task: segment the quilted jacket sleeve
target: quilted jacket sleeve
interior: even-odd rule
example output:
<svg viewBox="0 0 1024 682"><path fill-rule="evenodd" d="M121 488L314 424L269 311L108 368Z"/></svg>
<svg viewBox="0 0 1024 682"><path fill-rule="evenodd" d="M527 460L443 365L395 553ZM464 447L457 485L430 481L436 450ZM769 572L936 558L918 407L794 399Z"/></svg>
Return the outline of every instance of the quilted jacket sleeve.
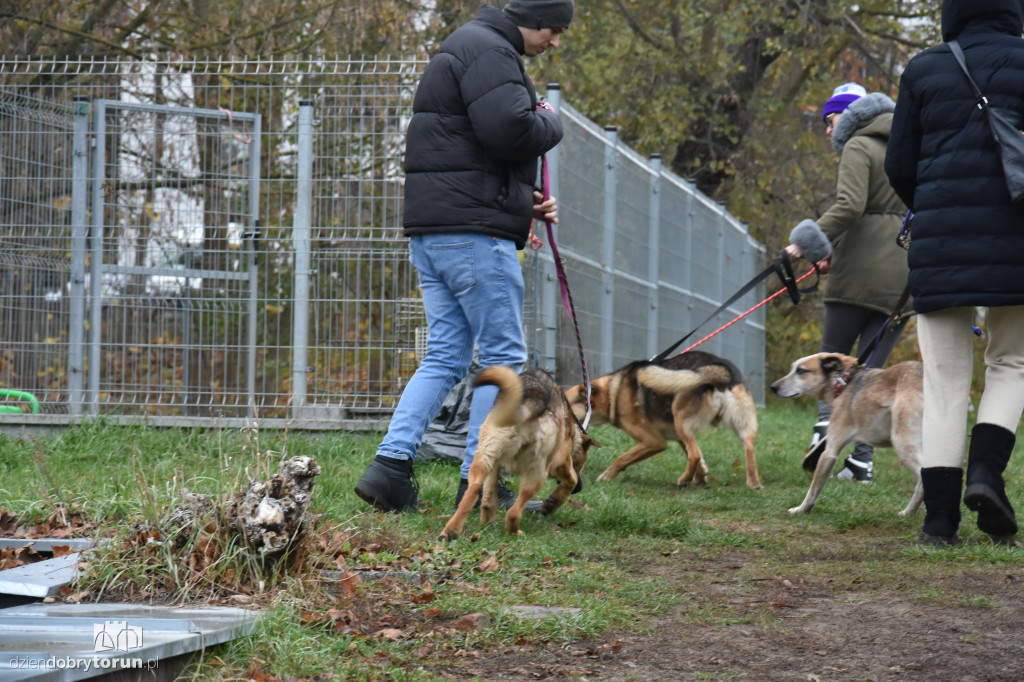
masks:
<svg viewBox="0 0 1024 682"><path fill-rule="evenodd" d="M477 138L487 152L502 160L513 162L535 159L554 147L562 138L563 130L557 114L544 109L536 110L536 98L517 56L511 50L496 48L484 52L468 68L460 84L467 111Z"/></svg>

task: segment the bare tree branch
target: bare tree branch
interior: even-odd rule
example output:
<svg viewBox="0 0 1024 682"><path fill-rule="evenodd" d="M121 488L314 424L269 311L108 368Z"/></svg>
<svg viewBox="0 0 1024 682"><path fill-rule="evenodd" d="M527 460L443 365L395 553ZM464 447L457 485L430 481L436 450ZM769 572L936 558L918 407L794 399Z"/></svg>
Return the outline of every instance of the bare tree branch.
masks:
<svg viewBox="0 0 1024 682"><path fill-rule="evenodd" d="M616 0L616 3L631 29L644 40L651 45L660 50L668 50L667 46L646 30L633 15L626 6L624 0Z"/></svg>

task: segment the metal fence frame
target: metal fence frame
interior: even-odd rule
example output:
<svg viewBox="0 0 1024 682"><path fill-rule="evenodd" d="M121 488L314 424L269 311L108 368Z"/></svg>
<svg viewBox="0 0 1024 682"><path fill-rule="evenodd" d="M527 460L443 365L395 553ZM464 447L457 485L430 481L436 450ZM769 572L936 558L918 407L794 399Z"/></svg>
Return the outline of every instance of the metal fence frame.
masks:
<svg viewBox="0 0 1024 682"><path fill-rule="evenodd" d="M332 430L382 428L424 350L425 324L405 241L401 238L401 159L412 94L423 62L417 60L181 63L92 62L0 58L0 203L5 223L0 228L0 386L40 395L41 414L0 414L0 424L66 425L92 419L171 425L262 426ZM559 198L558 246L568 272L591 376L654 354L689 331L764 266L764 250L741 223L687 182L620 143L614 128L600 128L563 101L552 83L546 97L561 114L567 135L548 156L553 194ZM146 261L147 243L158 238L138 224L140 198L123 169L129 155L155 176L170 177L160 149L170 136L167 120L188 115L201 117L203 126L176 139L179 152L194 137L208 147L202 176L220 184L201 198L204 230L228 183L250 183L232 201L248 203L248 215L237 219L237 235L221 256L221 274L179 263L172 269ZM563 311L549 248L523 252L527 299L525 320L531 363L552 371L564 386L580 380L575 332ZM764 312L760 309L700 346L737 363L759 404L764 398ZM181 291L132 297L104 288L109 273L186 281L185 292L208 307L205 317L181 305ZM103 137L111 111L149 111L162 120L158 142L141 133L130 145ZM745 296L702 333L744 312L763 297L763 286ZM240 128L253 138L248 167L236 157ZM121 375L129 358L144 366L129 381ZM179 331L201 329L201 353ZM142 244L132 253L125 238L104 237L123 230ZM194 352L200 368L183 373L181 363ZM61 150L71 150L71 163L50 163ZM201 248L178 233L181 250ZM219 279L240 281L237 291L215 283ZM120 336L104 336L117 319ZM154 330L154 319L173 320Z"/></svg>

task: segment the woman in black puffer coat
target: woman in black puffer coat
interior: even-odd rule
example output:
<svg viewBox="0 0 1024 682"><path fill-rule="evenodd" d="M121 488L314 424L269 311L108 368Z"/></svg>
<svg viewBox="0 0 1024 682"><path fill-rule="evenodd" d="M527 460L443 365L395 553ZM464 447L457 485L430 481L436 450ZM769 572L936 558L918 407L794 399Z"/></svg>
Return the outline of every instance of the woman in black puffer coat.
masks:
<svg viewBox="0 0 1024 682"><path fill-rule="evenodd" d="M1024 204L1014 204L1009 197L998 154L982 110L977 107L972 88L945 43L925 50L911 60L902 76L885 164L892 186L914 213L909 259L910 289L918 316L918 335L925 367L922 468L926 513L920 540L929 544L951 544L957 541L973 346L972 323L975 307L987 307L987 336L985 385L971 439L964 502L978 514L978 527L996 540L1005 540L1017 533L1017 523L1001 477L1011 453L1024 404ZM1021 0L945 0L942 11L943 39L960 43L973 78L993 106L1024 113L1024 7Z"/></svg>

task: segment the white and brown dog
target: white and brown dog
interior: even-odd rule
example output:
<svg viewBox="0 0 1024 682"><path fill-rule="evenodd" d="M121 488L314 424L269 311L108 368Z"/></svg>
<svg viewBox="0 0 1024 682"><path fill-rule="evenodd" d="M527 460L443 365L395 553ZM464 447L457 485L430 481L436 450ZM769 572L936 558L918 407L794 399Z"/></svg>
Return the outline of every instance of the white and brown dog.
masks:
<svg viewBox="0 0 1024 682"><path fill-rule="evenodd" d="M509 367L494 366L481 371L475 385L496 385L499 390L492 409L481 428L478 449L468 473L468 487L457 509L440 534L440 540L453 540L461 535L467 518L482 495L480 513L483 524L493 520L497 506L497 480L502 467L521 476L517 501L505 514L506 531L521 535L520 520L526 504L538 491L550 475L559 483L541 507L541 515L551 514L580 488L580 476L591 446L599 446L583 429L573 414L561 388L549 374L539 369L528 369L520 375Z"/></svg>
<svg viewBox="0 0 1024 682"><path fill-rule="evenodd" d="M611 481L625 469L667 449L670 439L682 444L687 463L677 482L678 486L707 485L708 469L695 435L700 431L713 426L729 425L743 445L747 486L752 489L762 488L753 444L758 430L756 406L739 370L730 360L702 351L689 351L658 361L635 361L611 373L595 379L592 384L592 421L594 425L608 423L622 429L637 443L613 461L596 480ZM582 384L567 389L566 396L577 417L582 419L586 409L586 395Z"/></svg>
<svg viewBox="0 0 1024 682"><path fill-rule="evenodd" d="M903 516L915 513L922 501L923 495L920 473L920 457L922 446L923 369L921 362L910 361L899 363L887 369L858 368L857 358L837 353L817 353L795 361L789 373L771 385L771 389L778 397L789 398L807 395L831 404L833 411L826 435L826 447L817 464L811 485L803 501L799 506L789 509L789 513L806 513L813 509L830 475L840 451L850 442L861 442L878 447L892 447L903 463L915 476L915 488L909 503L898 515Z"/></svg>

